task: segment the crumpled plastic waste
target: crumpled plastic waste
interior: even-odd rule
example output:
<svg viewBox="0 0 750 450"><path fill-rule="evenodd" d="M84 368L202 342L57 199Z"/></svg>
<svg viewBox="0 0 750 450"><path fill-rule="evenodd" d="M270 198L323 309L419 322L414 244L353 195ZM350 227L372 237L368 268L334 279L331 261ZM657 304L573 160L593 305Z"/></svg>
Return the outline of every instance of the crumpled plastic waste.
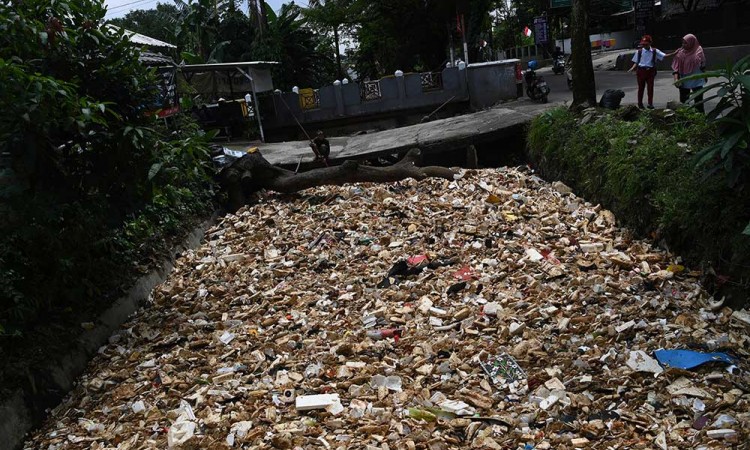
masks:
<svg viewBox="0 0 750 450"><path fill-rule="evenodd" d="M546 183L528 169L469 170L456 182L437 179L315 188L292 195L262 193L256 203L224 217L208 231L200 247L182 253L167 280L153 291L150 301L100 349L65 400L29 438L24 449L78 449L207 448L446 449L699 448L725 448L750 440L750 377L747 370L750 342L745 318L710 297L699 285L701 275L678 257L633 237L633 232L619 227L612 212L575 196L565 185ZM696 365L690 371L658 364L657 349L705 348L737 357L734 371L717 364Z"/></svg>
<svg viewBox="0 0 750 450"><path fill-rule="evenodd" d="M662 350L664 349L653 352L656 358L663 366L688 370L710 362L722 362L728 364L733 365L738 363L737 359L724 353L705 353L688 350Z"/></svg>

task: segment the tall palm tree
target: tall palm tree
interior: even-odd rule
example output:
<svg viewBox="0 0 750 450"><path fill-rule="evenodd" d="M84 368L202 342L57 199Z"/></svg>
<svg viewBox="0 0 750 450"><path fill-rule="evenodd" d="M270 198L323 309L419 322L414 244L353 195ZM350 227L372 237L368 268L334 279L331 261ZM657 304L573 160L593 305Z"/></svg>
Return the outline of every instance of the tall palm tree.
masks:
<svg viewBox="0 0 750 450"><path fill-rule="evenodd" d="M293 4L283 4L277 16L272 10L268 9L268 28L265 34L257 37L254 43L253 56L260 60L279 61L280 65L274 69L274 78L282 88L288 89L295 85L316 87L331 81L330 77L332 61L329 55L323 53L318 50L322 41L321 37L307 27L300 8Z"/></svg>
<svg viewBox="0 0 750 450"><path fill-rule="evenodd" d="M251 21L257 28L260 35L262 35L264 31L266 31L268 27L268 19L267 10L268 6L264 0L248 0L248 10Z"/></svg>
<svg viewBox="0 0 750 450"><path fill-rule="evenodd" d="M260 28L263 32L263 30L267 30L268 26L268 6L264 0L259 0L259 4L261 15Z"/></svg>
<svg viewBox="0 0 750 450"><path fill-rule="evenodd" d="M179 11L179 17L177 18L176 35L180 38L184 38L191 50L203 58L207 58L209 53L221 13L225 10L228 5L227 0L175 0L175 4Z"/></svg>

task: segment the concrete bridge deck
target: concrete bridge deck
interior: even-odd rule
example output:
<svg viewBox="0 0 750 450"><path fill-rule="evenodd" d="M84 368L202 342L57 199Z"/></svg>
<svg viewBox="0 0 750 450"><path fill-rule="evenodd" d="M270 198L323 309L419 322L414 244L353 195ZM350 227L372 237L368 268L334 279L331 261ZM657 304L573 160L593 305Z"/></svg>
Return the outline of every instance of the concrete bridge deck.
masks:
<svg viewBox="0 0 750 450"><path fill-rule="evenodd" d="M412 148L419 147L425 154L442 152L465 148L469 145L495 141L516 132L518 128L555 105L532 103L527 100L520 100L477 112L415 125L353 136L328 138L331 144L330 160L335 163L348 159L369 159L385 155L404 152ZM285 166L296 166L301 161L304 166L314 161L314 155L309 146L308 140L288 142L256 144L265 158L273 164ZM238 143L226 145L231 148L242 151L249 146Z"/></svg>

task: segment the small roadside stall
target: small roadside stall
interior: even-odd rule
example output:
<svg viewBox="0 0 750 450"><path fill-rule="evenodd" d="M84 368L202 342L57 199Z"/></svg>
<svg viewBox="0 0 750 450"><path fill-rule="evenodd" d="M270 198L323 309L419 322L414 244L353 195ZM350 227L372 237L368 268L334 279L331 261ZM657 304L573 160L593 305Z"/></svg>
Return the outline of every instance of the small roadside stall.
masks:
<svg viewBox="0 0 750 450"><path fill-rule="evenodd" d="M172 57L165 53L174 52L178 49L175 45L109 24L108 28L116 32L122 31L130 43L141 48L139 61L144 65L155 69L158 77L158 94L151 104L144 106L149 115L154 114L165 119L180 112L180 105L176 87L177 66Z"/></svg>
<svg viewBox="0 0 750 450"><path fill-rule="evenodd" d="M191 111L205 129L218 129L229 140L234 137L241 136L248 124L253 121L257 123L261 141L265 141L261 116L257 107L257 94L274 90L270 69L279 62L257 61L243 62L179 65L180 75L185 82L177 84L186 91L178 93L184 96L191 96L195 101Z"/></svg>

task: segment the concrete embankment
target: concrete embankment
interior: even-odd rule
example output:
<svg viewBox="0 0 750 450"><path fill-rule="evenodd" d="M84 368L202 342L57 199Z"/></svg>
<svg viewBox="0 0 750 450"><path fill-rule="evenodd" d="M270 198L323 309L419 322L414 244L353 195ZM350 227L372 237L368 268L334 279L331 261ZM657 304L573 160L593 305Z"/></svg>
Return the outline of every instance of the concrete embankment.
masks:
<svg viewBox="0 0 750 450"><path fill-rule="evenodd" d="M86 368L91 358L95 355L99 348L107 343L110 336L133 314L148 301L153 289L167 278L173 268L176 257L185 250L195 248L201 243L205 231L214 223L216 215L194 228L184 241L173 249L172 256L164 258L159 265L148 274L138 279L128 291L99 316L94 328L81 333L76 343L67 353L49 361L46 368L29 374L29 385L24 388L18 388L0 400L0 450L14 450L21 447L25 435L39 424L46 415L45 410L55 406L74 386L75 381Z"/></svg>

